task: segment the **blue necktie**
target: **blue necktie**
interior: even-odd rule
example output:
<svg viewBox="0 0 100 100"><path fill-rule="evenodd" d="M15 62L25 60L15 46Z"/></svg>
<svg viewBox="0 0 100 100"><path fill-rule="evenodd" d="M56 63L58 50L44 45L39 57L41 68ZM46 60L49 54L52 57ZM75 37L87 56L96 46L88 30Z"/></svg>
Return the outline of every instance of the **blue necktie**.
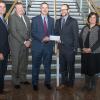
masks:
<svg viewBox="0 0 100 100"><path fill-rule="evenodd" d="M62 29L65 23L65 18L62 18L61 25L61 29Z"/></svg>

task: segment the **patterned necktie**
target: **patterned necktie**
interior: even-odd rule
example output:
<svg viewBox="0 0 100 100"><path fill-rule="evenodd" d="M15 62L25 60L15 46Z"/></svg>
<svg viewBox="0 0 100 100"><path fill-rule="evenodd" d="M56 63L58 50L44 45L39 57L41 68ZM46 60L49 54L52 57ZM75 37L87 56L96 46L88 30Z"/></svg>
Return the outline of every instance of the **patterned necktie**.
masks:
<svg viewBox="0 0 100 100"><path fill-rule="evenodd" d="M43 21L44 31L44 36L48 36L48 32L47 25L45 17L44 18L44 23Z"/></svg>
<svg viewBox="0 0 100 100"><path fill-rule="evenodd" d="M62 18L61 26L61 30L62 29L65 23L65 18Z"/></svg>

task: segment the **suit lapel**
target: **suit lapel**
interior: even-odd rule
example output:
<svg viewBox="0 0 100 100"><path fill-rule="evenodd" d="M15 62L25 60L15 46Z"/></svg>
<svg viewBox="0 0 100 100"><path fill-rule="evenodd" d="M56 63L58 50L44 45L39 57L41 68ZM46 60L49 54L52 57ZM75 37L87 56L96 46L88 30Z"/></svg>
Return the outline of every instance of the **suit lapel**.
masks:
<svg viewBox="0 0 100 100"><path fill-rule="evenodd" d="M20 16L18 16L15 12L15 15L20 22L21 20Z"/></svg>
<svg viewBox="0 0 100 100"><path fill-rule="evenodd" d="M39 19L38 22L39 20L39 25L41 25L44 29L43 25L43 21L41 15L39 15Z"/></svg>
<svg viewBox="0 0 100 100"><path fill-rule="evenodd" d="M7 27L4 23L0 17L0 23L2 23L2 24L7 31Z"/></svg>
<svg viewBox="0 0 100 100"><path fill-rule="evenodd" d="M48 26L47 24L48 28L47 27L48 30L48 35L49 33L50 35L49 30L51 26L51 24L50 26L51 22L49 16L47 17L48 19L48 24L47 22Z"/></svg>
<svg viewBox="0 0 100 100"><path fill-rule="evenodd" d="M24 22L20 17L21 16L18 16L15 12L15 16L16 16L18 21L19 21L22 26L24 26L24 28L27 32L27 28ZM24 16L25 22L26 20ZM27 22L26 23L27 25Z"/></svg>
<svg viewBox="0 0 100 100"><path fill-rule="evenodd" d="M63 30L65 26L67 26L70 22L70 17L69 15L64 25L61 30ZM61 18L60 20L60 26L61 26ZM61 27L60 27L60 28L61 28Z"/></svg>

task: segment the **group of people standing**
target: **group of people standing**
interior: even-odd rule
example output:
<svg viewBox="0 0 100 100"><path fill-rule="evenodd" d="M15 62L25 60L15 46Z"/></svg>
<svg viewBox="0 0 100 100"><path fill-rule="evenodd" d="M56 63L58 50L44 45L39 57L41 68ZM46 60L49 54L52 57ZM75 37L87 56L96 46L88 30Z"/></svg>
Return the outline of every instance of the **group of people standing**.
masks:
<svg viewBox="0 0 100 100"><path fill-rule="evenodd" d="M58 20L57 18L55 25L54 24L54 20L53 18L49 16L48 11L49 13L49 5L45 2L43 2L40 6L40 15L37 16L32 18L32 22L31 24L29 19L25 14L25 10L24 12L23 4L20 2L16 3L15 8L15 13L10 16L8 20L8 26L5 22L3 17L6 11L6 7L5 3L1 2L0 5L0 93L4 93L4 77L7 67L8 56L9 52L11 54L12 66L12 82L15 88L17 89L21 88L21 84L30 84L27 80L26 78L28 61L28 51L31 46L32 50L32 86L33 90L37 91L38 89L38 85L40 66L42 62L44 66L45 78L44 85L48 90L52 89L51 82L51 67L54 42L49 39L50 35L56 35L60 36L60 40L56 42L58 42L60 64L61 80L59 88L60 89L64 88L65 86L72 87L74 86L75 76L75 54L77 53L77 49L80 44L81 52L81 62L82 66L81 70L82 74L85 74L85 84L84 89L94 89L96 86L96 74L100 72L100 60L99 62L100 54L100 35L99 37L100 31L100 27L98 24L98 16L95 12L91 12L88 17L87 22L87 23L80 33L79 35L79 32L77 20L73 18L69 15L69 5L65 4L64 3L61 7L61 16Z"/></svg>

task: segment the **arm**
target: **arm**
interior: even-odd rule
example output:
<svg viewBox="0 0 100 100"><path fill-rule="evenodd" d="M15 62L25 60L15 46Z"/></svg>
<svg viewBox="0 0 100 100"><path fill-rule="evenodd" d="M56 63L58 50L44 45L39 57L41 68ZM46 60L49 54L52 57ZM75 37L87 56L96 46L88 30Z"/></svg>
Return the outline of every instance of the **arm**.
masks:
<svg viewBox="0 0 100 100"><path fill-rule="evenodd" d="M27 36L28 34L27 38L28 37L24 42L24 43L27 48L31 47L31 39L32 41L31 36L31 26L29 18L26 16L27 20L27 26L28 32Z"/></svg>
<svg viewBox="0 0 100 100"><path fill-rule="evenodd" d="M52 21L52 29L50 30L52 30L51 34L54 35L55 34L54 29L54 18Z"/></svg>
<svg viewBox="0 0 100 100"><path fill-rule="evenodd" d="M60 29L59 25L60 27L59 23L59 20L56 20L54 33L56 33L54 34L58 36L59 34L60 36L59 32L59 27Z"/></svg>
<svg viewBox="0 0 100 100"><path fill-rule="evenodd" d="M98 35L98 39L95 44L91 47L91 51L93 51L97 49L100 45L100 27L99 25Z"/></svg>
<svg viewBox="0 0 100 100"><path fill-rule="evenodd" d="M6 32L3 28L2 24L0 24L0 60L3 60L4 58L4 47L6 42L6 38L9 38L7 37L6 37L5 32Z"/></svg>
<svg viewBox="0 0 100 100"><path fill-rule="evenodd" d="M4 35L3 33L5 33L3 32L2 25L0 24L0 53L3 53L3 47L5 42ZM1 23L1 22L0 22Z"/></svg>
<svg viewBox="0 0 100 100"><path fill-rule="evenodd" d="M84 28L83 27L79 35L79 46L82 51L83 48L83 41L82 36Z"/></svg>
<svg viewBox="0 0 100 100"><path fill-rule="evenodd" d="M78 42L79 42L78 37L79 39L79 31L78 24L76 20L74 20L72 25L73 25L72 29L73 27L74 40L74 49L76 52L79 45Z"/></svg>

